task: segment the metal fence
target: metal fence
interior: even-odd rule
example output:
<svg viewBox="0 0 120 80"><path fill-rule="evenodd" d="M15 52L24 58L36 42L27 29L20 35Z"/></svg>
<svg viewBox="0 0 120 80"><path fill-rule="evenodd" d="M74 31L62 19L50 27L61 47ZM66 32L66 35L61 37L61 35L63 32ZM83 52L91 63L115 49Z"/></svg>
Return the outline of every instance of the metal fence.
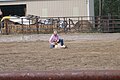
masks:
<svg viewBox="0 0 120 80"><path fill-rule="evenodd" d="M13 17L9 18L11 19L4 19L1 23L1 30L2 34L16 34L20 33L24 34L29 33L49 33L53 32L54 29L58 30L58 32L62 32L66 33L71 32L69 33L80 32L86 32L84 33L93 32L108 32L106 33L113 32L120 32L120 16L84 16L68 17L40 17L34 16L36 17L24 17L20 18L16 17L17 18ZM18 21L15 21L16 20Z"/></svg>
<svg viewBox="0 0 120 80"><path fill-rule="evenodd" d="M96 17L96 20L94 21L98 21L96 23L96 30L99 32L120 32L120 16L103 16L99 17Z"/></svg>
<svg viewBox="0 0 120 80"><path fill-rule="evenodd" d="M33 72L28 71L26 72L6 72L0 73L0 80L120 80L120 71L118 70L82 70L80 71L49 71Z"/></svg>

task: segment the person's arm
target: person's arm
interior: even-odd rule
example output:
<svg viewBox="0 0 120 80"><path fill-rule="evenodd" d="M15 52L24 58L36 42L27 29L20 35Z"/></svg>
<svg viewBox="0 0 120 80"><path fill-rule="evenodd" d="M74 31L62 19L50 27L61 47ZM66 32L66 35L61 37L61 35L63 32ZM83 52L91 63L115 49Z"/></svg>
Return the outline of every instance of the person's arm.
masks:
<svg viewBox="0 0 120 80"><path fill-rule="evenodd" d="M57 33L57 41L58 43L60 38L58 34Z"/></svg>
<svg viewBox="0 0 120 80"><path fill-rule="evenodd" d="M54 35L52 35L49 40L49 43L54 45L53 39Z"/></svg>

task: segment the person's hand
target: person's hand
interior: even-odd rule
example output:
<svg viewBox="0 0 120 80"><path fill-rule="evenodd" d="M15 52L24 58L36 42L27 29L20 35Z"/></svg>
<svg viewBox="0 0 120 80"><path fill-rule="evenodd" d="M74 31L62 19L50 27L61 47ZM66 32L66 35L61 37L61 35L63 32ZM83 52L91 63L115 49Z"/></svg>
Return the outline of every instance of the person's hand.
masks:
<svg viewBox="0 0 120 80"><path fill-rule="evenodd" d="M56 45L59 43L55 42L55 46Z"/></svg>
<svg viewBox="0 0 120 80"><path fill-rule="evenodd" d="M56 43L59 41L57 40L53 41Z"/></svg>
<svg viewBox="0 0 120 80"><path fill-rule="evenodd" d="M57 40L57 44L59 41L60 40Z"/></svg>

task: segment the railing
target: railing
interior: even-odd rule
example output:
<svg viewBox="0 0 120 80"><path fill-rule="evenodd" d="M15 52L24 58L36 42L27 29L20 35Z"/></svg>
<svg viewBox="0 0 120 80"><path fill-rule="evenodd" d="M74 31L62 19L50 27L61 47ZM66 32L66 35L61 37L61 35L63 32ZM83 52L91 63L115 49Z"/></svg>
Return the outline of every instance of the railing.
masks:
<svg viewBox="0 0 120 80"><path fill-rule="evenodd" d="M33 72L6 72L0 73L0 80L120 80L120 70L116 71L118 70L83 70L79 71L49 71Z"/></svg>
<svg viewBox="0 0 120 80"><path fill-rule="evenodd" d="M120 16L103 16L99 17L96 17L96 21L98 21L94 24L96 24L96 28L98 32L120 32Z"/></svg>
<svg viewBox="0 0 120 80"><path fill-rule="evenodd" d="M65 33L69 32L73 33L71 32L120 32L120 16L100 16L102 17L98 16L78 16L74 17L43 17L37 18L39 17L31 18L19 18L22 19L18 22L20 23L16 22L10 21L10 19L5 19L4 22L1 22L2 26L3 24L5 25L0 27L2 27L1 30L3 34L9 34L24 33L22 34L29 33L49 33L53 32L54 29L57 29L59 33L60 32L65 32ZM27 21L27 25L26 23L25 21Z"/></svg>

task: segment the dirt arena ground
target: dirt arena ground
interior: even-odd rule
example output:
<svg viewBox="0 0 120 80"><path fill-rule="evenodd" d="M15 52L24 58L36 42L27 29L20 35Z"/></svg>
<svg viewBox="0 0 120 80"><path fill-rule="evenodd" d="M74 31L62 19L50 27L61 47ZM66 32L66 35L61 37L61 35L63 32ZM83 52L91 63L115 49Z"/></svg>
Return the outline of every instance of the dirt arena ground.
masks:
<svg viewBox="0 0 120 80"><path fill-rule="evenodd" d="M96 70L100 70L109 69L113 70L120 69L120 34L118 33L114 34L60 34L64 39L65 43L68 47L68 49L49 49L49 45L48 40L50 36L50 34L46 34L42 35L43 34L37 35L0 35L0 71L35 71L54 70L90 70L88 69Z"/></svg>

